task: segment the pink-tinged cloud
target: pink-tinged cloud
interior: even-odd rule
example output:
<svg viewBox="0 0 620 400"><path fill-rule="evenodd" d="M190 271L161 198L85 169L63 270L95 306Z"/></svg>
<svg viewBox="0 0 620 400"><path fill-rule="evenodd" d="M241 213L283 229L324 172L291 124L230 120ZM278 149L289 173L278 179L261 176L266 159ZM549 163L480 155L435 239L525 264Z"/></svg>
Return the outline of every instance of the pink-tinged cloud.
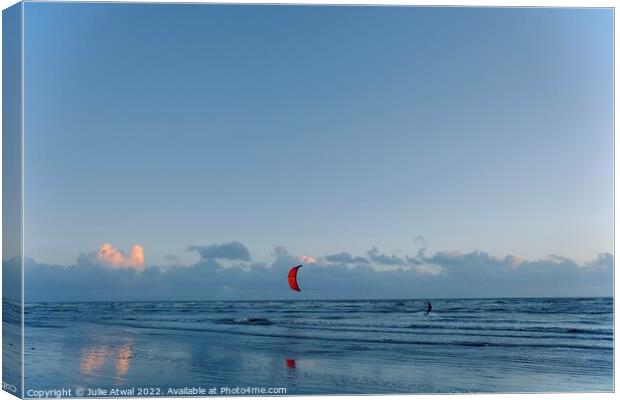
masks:
<svg viewBox="0 0 620 400"><path fill-rule="evenodd" d="M138 245L134 245L131 250L129 255L125 256L122 252L108 243L104 243L101 247L97 255L97 259L104 264L115 267L130 267L138 269L142 269L144 265L144 250L142 246Z"/></svg>
<svg viewBox="0 0 620 400"><path fill-rule="evenodd" d="M317 263L317 261L314 257L305 255L303 255L299 257L304 263L309 264Z"/></svg>

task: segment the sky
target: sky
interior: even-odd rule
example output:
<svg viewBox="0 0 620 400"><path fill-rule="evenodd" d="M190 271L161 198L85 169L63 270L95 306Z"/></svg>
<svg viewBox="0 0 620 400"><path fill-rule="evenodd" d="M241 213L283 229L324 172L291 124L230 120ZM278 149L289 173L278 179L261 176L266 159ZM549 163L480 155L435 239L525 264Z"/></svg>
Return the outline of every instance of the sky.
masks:
<svg viewBox="0 0 620 400"><path fill-rule="evenodd" d="M245 272L243 281L264 267L271 274L279 268L283 250L293 261L312 256L318 269L387 283L373 294L390 295L389 282L423 279L437 279L436 298L459 291L452 257L481 281L498 272L496 288L514 272L543 294L551 288L545 269L572 277L564 292L608 293L613 263L613 127L612 50L613 14L611 9L341 7L26 3L24 21L24 131L25 255L34 269L105 271L113 282L126 272L144 286L149 272L185 274L179 285L197 269ZM206 257L203 250L236 242L247 251L246 257ZM604 271L587 291L580 274L601 267ZM232 275L220 282L233 298L237 280ZM329 262L327 256L350 255L354 262ZM260 295L280 298L279 288ZM496 293L496 289L480 288L475 293ZM392 281L399 270L409 278ZM543 264L538 275L527 272ZM351 297L365 293L349 288Z"/></svg>

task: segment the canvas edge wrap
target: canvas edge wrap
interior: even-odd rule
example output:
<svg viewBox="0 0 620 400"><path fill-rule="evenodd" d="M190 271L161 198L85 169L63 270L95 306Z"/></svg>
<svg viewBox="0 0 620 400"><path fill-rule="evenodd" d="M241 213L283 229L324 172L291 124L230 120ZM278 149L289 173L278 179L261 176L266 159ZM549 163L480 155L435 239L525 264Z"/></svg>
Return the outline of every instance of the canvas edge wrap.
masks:
<svg viewBox="0 0 620 400"><path fill-rule="evenodd" d="M3 57L2 72L3 88L2 152L3 180L2 188L3 248L2 290L3 308L3 364L2 372L3 390L16 396L23 397L23 230L23 18L23 3L20 2L2 11Z"/></svg>

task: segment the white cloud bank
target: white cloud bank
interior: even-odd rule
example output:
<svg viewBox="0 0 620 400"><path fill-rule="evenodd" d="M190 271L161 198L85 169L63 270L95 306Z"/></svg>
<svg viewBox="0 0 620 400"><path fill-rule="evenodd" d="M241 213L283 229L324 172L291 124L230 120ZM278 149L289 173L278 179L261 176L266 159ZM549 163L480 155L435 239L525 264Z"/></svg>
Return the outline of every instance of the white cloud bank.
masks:
<svg viewBox="0 0 620 400"><path fill-rule="evenodd" d="M93 253L80 256L74 266L47 265L26 259L25 280L27 301L134 300L299 299L424 298L485 297L613 296L613 256L605 252L590 262L580 263L566 258L555 256L537 260L527 260L514 256L498 257L479 251L467 253L439 252L427 257L423 250L414 255L385 255L374 246L364 257L343 252L322 256L294 255L281 246L276 247L270 264L252 262L249 251L240 241L214 245L189 247L201 255L200 261L192 265L151 266L135 267L144 257L144 248L119 258L114 248L106 250L103 257L93 257ZM296 264L305 264L298 276L302 292L294 293L287 286L287 270ZM10 262L4 262L5 272L18 267Z"/></svg>

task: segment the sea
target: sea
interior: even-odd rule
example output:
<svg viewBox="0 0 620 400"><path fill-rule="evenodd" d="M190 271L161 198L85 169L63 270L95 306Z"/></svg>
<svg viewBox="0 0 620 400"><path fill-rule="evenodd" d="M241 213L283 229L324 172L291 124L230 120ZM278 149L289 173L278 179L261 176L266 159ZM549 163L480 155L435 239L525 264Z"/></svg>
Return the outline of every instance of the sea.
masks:
<svg viewBox="0 0 620 400"><path fill-rule="evenodd" d="M86 395L105 397L117 395L246 395L472 393L613 392L613 298L487 298L477 299L329 300L325 301L218 301L27 303L24 311L25 319L24 356L25 360L24 395L35 398L46 390L67 390L62 397ZM432 302L432 312L425 313L427 301Z"/></svg>

